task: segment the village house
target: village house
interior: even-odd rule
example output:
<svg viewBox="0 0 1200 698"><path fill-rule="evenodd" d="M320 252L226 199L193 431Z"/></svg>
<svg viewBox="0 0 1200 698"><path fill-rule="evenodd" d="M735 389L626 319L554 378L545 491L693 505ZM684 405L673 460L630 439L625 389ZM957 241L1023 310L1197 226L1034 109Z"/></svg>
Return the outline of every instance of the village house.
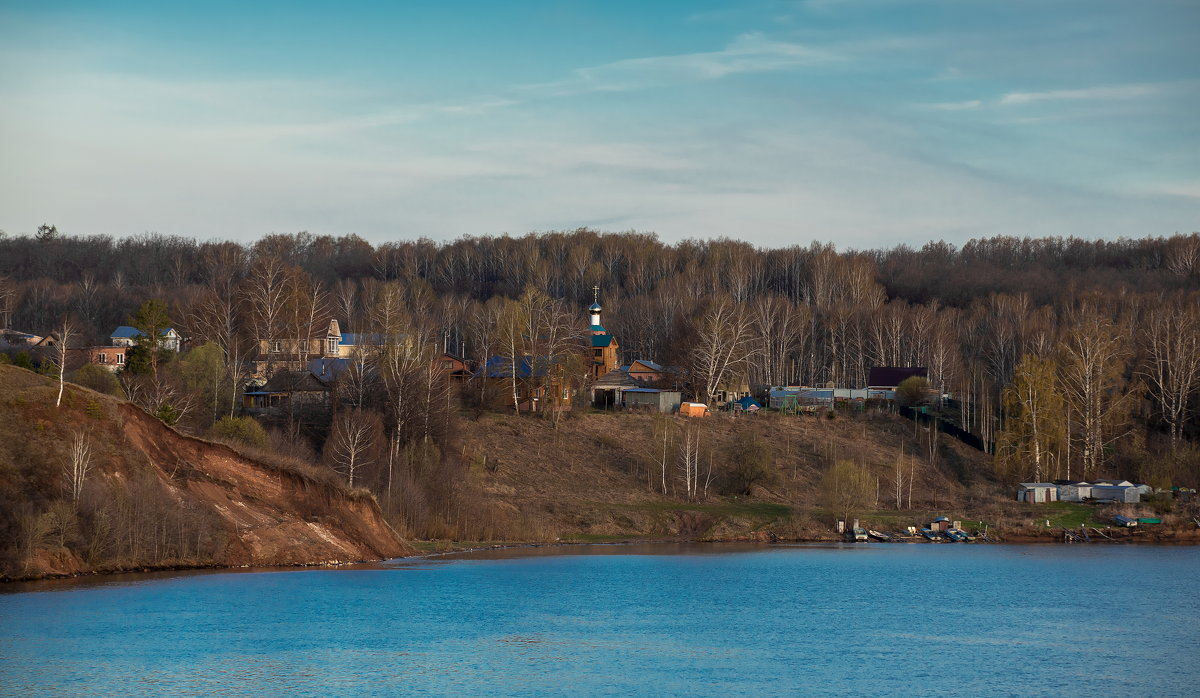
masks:
<svg viewBox="0 0 1200 698"><path fill-rule="evenodd" d="M670 379L673 374L660 364L649 360L639 359L632 362L626 369L630 378L645 386L655 386Z"/></svg>
<svg viewBox="0 0 1200 698"><path fill-rule="evenodd" d="M269 379L278 371L306 371L309 362L314 358L337 358L342 356L342 334L336 319L330 319L324 332L309 338L259 339L257 352L252 361L253 377L259 379Z"/></svg>
<svg viewBox="0 0 1200 698"><path fill-rule="evenodd" d="M31 349L36 347L49 346L53 346L57 343L54 335L44 336L7 329L0 332L0 350L9 349Z"/></svg>
<svg viewBox="0 0 1200 698"><path fill-rule="evenodd" d="M93 364L112 372L116 372L125 366L129 346L94 346L71 349L67 350L69 357L68 363L72 366L77 366L85 364Z"/></svg>
<svg viewBox="0 0 1200 698"><path fill-rule="evenodd" d="M476 374L491 383L494 389L491 405L497 408L512 407L514 400L513 393L515 384L517 410L523 412L530 411L534 412L563 411L571 409L573 397L561 377L560 360L554 357L521 357L515 362L509 357L493 356L488 358Z"/></svg>
<svg viewBox="0 0 1200 698"><path fill-rule="evenodd" d="M624 404L624 394L628 391L639 389L644 389L644 385L633 378L623 368L614 368L591 384L592 397L592 406L599 408L613 408Z"/></svg>
<svg viewBox="0 0 1200 698"><path fill-rule="evenodd" d="M128 326L118 326L110 336L110 346L130 348L136 345L138 338L144 336L142 332L136 328ZM174 328L168 328L161 331L161 348L178 353L181 348L181 337Z"/></svg>
<svg viewBox="0 0 1200 698"><path fill-rule="evenodd" d="M447 376L453 381L464 381L470 378L473 373L470 366L466 360L461 357L447 353L442 353L434 359L433 369Z"/></svg>
<svg viewBox="0 0 1200 698"><path fill-rule="evenodd" d="M289 407L294 408L313 406L324 406L328 404L331 390L329 384L319 378L310 371L280 371L259 388L246 391L243 395L243 407L248 410L258 410Z"/></svg>

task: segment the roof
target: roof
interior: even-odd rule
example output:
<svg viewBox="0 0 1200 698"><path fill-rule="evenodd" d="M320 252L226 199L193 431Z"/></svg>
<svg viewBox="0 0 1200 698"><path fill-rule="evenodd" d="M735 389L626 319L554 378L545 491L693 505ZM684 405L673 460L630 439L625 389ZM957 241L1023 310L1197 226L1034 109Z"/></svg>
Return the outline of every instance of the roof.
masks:
<svg viewBox="0 0 1200 698"><path fill-rule="evenodd" d="M602 333L606 333L607 331L602 325L596 324L592 324L594 325L590 325L590 331Z"/></svg>
<svg viewBox="0 0 1200 698"><path fill-rule="evenodd" d="M664 392L660 389L648 388L630 388L623 391L623 392L628 393L659 393Z"/></svg>
<svg viewBox="0 0 1200 698"><path fill-rule="evenodd" d="M890 387L897 386L906 379L915 376L928 378L928 369L924 367L872 367L869 372L868 386L877 387L885 386Z"/></svg>
<svg viewBox="0 0 1200 698"><path fill-rule="evenodd" d="M609 347L613 341L613 336L606 334L601 335L593 335L591 339L591 347L596 348Z"/></svg>
<svg viewBox="0 0 1200 698"><path fill-rule="evenodd" d="M557 358L544 356L535 357L529 356L523 356L517 361L516 374L518 378L542 377L548 375L550 366L561 361ZM507 357L496 355L488 358L483 367L475 374L490 378L510 378L513 374L513 362Z"/></svg>
<svg viewBox="0 0 1200 698"><path fill-rule="evenodd" d="M142 332L136 328L129 326L118 326L109 337L111 338L124 338L133 339L144 335ZM160 336L166 336L175 331L173 328L169 327L160 332Z"/></svg>
<svg viewBox="0 0 1200 698"><path fill-rule="evenodd" d="M599 388L603 389L612 388L640 388L641 384L632 378L625 372L620 369L613 369L603 375L593 384L593 388Z"/></svg>
<svg viewBox="0 0 1200 698"><path fill-rule="evenodd" d="M401 343L406 336L405 334L390 335L382 333L341 333L339 343L340 346L354 346L358 345L371 346L382 346L390 342L395 343Z"/></svg>
<svg viewBox="0 0 1200 698"><path fill-rule="evenodd" d="M284 392L328 392L329 386L319 379L310 371L281 371L273 376L262 386L261 391L277 393Z"/></svg>
<svg viewBox="0 0 1200 698"><path fill-rule="evenodd" d="M1030 483L1019 483L1020 486L1027 489L1040 488L1053 488L1057 487L1054 483L1040 482L1032 482Z"/></svg>
<svg viewBox="0 0 1200 698"><path fill-rule="evenodd" d="M748 410L754 408L756 409L761 408L761 404L752 397L746 396L736 401L736 403L744 409Z"/></svg>
<svg viewBox="0 0 1200 698"><path fill-rule="evenodd" d="M645 367L651 371L664 371L663 366L655 362L641 359L638 359L633 362L636 364L640 364Z"/></svg>
<svg viewBox="0 0 1200 698"><path fill-rule="evenodd" d="M308 366L310 372L321 381L327 382L335 379L338 377L351 366L353 360L345 358L322 358L311 359Z"/></svg>
<svg viewBox="0 0 1200 698"><path fill-rule="evenodd" d="M597 302L595 303L594 303L590 306L589 310L594 311L601 311L602 309L601 305Z"/></svg>

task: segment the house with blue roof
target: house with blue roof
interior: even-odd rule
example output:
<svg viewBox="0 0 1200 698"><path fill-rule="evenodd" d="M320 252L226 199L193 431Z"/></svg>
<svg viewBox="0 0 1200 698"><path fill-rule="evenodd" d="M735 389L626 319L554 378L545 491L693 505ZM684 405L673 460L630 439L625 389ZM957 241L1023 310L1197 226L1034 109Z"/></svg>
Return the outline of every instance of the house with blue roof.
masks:
<svg viewBox="0 0 1200 698"><path fill-rule="evenodd" d="M119 326L110 334L110 342L112 347L133 347L139 338L144 336L142 332L136 328L129 326ZM162 348L175 352L180 352L180 336L174 328L168 328L161 331L162 343Z"/></svg>

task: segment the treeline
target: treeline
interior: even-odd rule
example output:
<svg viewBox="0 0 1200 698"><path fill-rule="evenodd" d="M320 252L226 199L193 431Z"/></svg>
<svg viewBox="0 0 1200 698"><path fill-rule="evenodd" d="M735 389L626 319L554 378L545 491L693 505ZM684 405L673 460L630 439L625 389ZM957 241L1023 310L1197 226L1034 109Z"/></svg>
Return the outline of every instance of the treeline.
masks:
<svg viewBox="0 0 1200 698"><path fill-rule="evenodd" d="M686 241L670 246L646 234L603 234L588 230L509 237L468 237L445 243L422 240L371 244L355 236L269 235L250 245L151 235L122 238L63 235L47 227L37 235L0 238L0 324L46 334L70 315L91 341L99 341L150 297L168 300L173 325L195 345L210 342L221 350L230 387L245 379L241 368L262 339L314 336L327 317L337 317L344 331L421 336L421 344L474 359L536 352L549 327L563 341L582 335L594 287L600 288L604 324L621 343L623 361L645 358L681 368L691 393L702 400L729 383L864 386L870 366L926 365L935 391L954 395L955 421L998 447L1001 470L1014 479L1119 475L1166 484L1199 484L1196 450L1200 353L1197 308L1200 301L1200 235L1115 240L989 238L966 243L841 252L822 244L764 250L736 240ZM405 430L400 444L440 442L381 410L388 382L373 370L379 384L344 405L377 413L385 431ZM1013 397L1032 381L1052 400ZM1043 418L1062 415L1049 435ZM391 402L413 393L406 388L385 399Z"/></svg>

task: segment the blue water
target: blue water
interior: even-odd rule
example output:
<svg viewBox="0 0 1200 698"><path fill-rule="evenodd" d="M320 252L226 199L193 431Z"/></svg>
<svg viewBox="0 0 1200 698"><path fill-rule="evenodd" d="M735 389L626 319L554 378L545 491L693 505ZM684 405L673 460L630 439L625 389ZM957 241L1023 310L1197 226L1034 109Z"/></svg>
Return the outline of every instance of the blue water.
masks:
<svg viewBox="0 0 1200 698"><path fill-rule="evenodd" d="M250 694L257 695L517 694L770 695L1200 695L1200 548L1125 546L871 545L850 546L592 546L389 564L356 569L191 574L1 587L0 600L0 695Z"/></svg>

